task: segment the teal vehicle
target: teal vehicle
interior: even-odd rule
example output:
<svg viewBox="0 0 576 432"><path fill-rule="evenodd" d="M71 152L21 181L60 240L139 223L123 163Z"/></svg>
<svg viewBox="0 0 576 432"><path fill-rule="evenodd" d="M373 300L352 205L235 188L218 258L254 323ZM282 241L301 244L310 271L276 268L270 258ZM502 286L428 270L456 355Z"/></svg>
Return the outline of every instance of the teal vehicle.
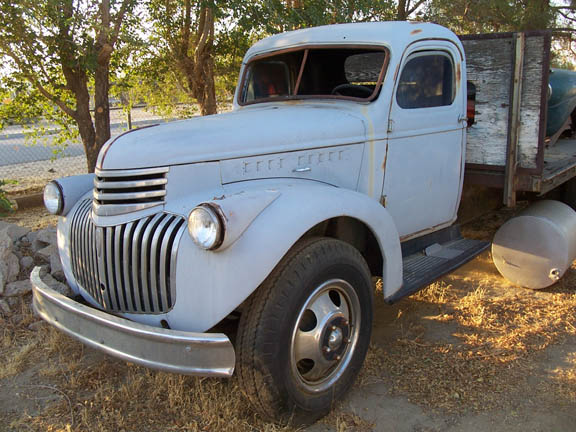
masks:
<svg viewBox="0 0 576 432"><path fill-rule="evenodd" d="M560 69L552 69L550 75L549 81L551 89L551 96L548 103L546 136L553 136L569 125L568 121L571 120L571 127L573 132L576 128L576 71Z"/></svg>

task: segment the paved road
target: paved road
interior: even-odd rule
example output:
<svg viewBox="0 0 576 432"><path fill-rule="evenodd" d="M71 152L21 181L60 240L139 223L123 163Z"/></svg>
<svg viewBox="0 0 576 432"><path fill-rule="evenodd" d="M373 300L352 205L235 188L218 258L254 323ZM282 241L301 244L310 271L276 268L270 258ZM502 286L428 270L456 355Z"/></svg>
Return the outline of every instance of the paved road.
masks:
<svg viewBox="0 0 576 432"><path fill-rule="evenodd" d="M34 145L30 144L26 144L26 139L21 132L16 134L4 135L0 134L0 166L6 166L45 160L50 160L54 155L54 148L50 146L53 141L53 137L49 136L45 137L45 143L41 141ZM84 154L83 146L80 141L70 141L64 151L59 157L80 156ZM126 129L124 124L119 123L111 125L111 130L112 136L118 135ZM153 119L148 120L142 120L133 122L133 126L143 126L161 122L164 120Z"/></svg>

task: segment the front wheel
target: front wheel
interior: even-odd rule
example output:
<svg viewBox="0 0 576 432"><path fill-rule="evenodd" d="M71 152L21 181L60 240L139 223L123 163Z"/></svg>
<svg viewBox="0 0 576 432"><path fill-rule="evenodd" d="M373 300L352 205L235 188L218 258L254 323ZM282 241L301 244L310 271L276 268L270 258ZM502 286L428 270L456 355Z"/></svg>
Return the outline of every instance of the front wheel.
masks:
<svg viewBox="0 0 576 432"><path fill-rule="evenodd" d="M247 302L243 310L237 340L237 370L242 388L257 411L272 420L296 425L309 424L328 413L334 401L340 399L352 385L363 363L369 343L372 323L372 290L370 272L363 258L357 250L348 244L335 239L320 238L302 241L293 248Z"/></svg>

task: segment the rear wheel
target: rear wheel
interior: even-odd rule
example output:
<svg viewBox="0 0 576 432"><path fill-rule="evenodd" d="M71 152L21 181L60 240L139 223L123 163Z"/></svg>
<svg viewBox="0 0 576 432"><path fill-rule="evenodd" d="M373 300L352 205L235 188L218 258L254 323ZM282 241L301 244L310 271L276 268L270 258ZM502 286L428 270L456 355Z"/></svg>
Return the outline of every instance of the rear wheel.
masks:
<svg viewBox="0 0 576 432"><path fill-rule="evenodd" d="M335 239L321 238L298 243L247 302L242 314L237 341L237 369L242 388L255 409L268 418L293 425L309 424L328 413L334 401L341 398L351 386L361 367L369 344L372 320L372 292L370 272L363 258L357 250L348 244Z"/></svg>

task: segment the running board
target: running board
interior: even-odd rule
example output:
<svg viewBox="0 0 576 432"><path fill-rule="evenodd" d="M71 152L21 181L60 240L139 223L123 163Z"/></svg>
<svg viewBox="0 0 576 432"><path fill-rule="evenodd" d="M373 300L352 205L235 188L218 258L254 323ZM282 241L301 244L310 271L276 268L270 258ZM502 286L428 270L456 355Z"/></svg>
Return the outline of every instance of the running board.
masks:
<svg viewBox="0 0 576 432"><path fill-rule="evenodd" d="M442 276L456 269L474 258L485 250L490 246L490 242L462 238L460 235L460 238L441 244L435 243L427 247L423 250L417 253L412 254L403 258L403 285L401 289L389 297L384 299L389 303L393 303L404 297L412 294L429 285Z"/></svg>

